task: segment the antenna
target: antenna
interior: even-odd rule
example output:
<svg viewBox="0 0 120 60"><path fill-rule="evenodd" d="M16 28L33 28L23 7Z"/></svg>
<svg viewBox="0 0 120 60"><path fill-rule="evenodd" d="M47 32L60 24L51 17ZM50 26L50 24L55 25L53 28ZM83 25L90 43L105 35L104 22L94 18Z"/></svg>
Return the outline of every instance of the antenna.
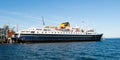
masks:
<svg viewBox="0 0 120 60"><path fill-rule="evenodd" d="M17 33L18 31L18 23L16 26L17 28Z"/></svg>
<svg viewBox="0 0 120 60"><path fill-rule="evenodd" d="M44 18L45 17L41 16L43 24L44 27L45 25Z"/></svg>

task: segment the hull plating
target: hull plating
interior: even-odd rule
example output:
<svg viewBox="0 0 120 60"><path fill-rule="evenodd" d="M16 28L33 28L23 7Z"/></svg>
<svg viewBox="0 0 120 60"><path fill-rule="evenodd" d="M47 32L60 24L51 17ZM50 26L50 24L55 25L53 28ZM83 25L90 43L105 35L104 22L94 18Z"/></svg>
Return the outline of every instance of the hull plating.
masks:
<svg viewBox="0 0 120 60"><path fill-rule="evenodd" d="M73 41L100 41L102 36L102 34L94 35L70 35L56 34L21 34L21 35L18 39L18 41L25 42L59 42L62 41L60 42Z"/></svg>

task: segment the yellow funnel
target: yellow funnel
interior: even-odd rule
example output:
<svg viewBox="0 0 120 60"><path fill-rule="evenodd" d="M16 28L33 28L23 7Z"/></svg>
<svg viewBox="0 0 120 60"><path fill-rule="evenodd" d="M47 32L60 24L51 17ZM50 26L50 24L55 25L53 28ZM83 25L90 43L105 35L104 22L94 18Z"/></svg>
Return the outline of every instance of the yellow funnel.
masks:
<svg viewBox="0 0 120 60"><path fill-rule="evenodd" d="M60 29L69 29L70 27L70 26L69 22L65 22L60 24Z"/></svg>

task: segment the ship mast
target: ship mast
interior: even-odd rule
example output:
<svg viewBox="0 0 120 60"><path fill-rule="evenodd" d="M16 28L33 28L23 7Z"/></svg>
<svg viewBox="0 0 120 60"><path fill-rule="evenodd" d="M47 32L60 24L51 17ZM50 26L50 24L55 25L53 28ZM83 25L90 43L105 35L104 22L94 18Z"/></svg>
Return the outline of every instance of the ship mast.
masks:
<svg viewBox="0 0 120 60"><path fill-rule="evenodd" d="M44 18L45 17L41 16L43 24L44 27L45 25Z"/></svg>

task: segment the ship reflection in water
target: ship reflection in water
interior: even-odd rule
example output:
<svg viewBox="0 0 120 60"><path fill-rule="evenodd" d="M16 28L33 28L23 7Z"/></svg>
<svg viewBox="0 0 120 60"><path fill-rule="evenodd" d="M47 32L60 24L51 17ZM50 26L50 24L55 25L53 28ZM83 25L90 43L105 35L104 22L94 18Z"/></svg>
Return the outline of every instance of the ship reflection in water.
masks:
<svg viewBox="0 0 120 60"><path fill-rule="evenodd" d="M55 43L38 43L32 44L34 43L30 44L6 44L0 45L0 60L120 60L120 39L106 39L105 41L89 42L69 42L65 43L67 42L57 43L59 42Z"/></svg>

